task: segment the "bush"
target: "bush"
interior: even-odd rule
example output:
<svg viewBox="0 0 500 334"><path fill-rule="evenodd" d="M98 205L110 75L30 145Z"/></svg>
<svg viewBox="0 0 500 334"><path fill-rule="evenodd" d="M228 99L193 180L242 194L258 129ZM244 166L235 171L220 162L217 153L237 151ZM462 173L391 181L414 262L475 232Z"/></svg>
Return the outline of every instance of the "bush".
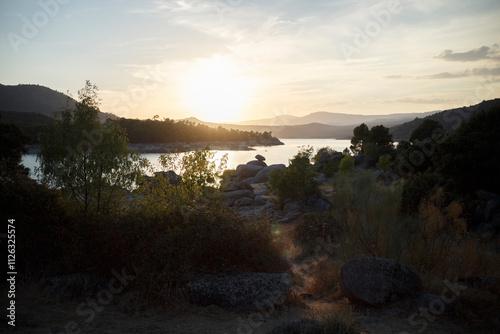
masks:
<svg viewBox="0 0 500 334"><path fill-rule="evenodd" d="M421 202L425 197L429 196L439 183L439 176L435 174L431 173L425 173L423 174L411 175L405 182L402 194L401 203L401 209L403 213L411 215L418 213L418 209Z"/></svg>
<svg viewBox="0 0 500 334"><path fill-rule="evenodd" d="M314 170L310 162L313 148L301 149L295 157L291 159L288 168L274 171L270 174L269 188L277 197L281 205L286 199L292 199L302 201L306 201L307 197L318 192L318 188L319 182L315 181L314 178L317 174Z"/></svg>
<svg viewBox="0 0 500 334"><path fill-rule="evenodd" d="M392 157L391 155L384 155L380 156L378 161L376 165L377 167L378 168L385 171L386 170L391 170L393 165L393 162L391 161Z"/></svg>
<svg viewBox="0 0 500 334"><path fill-rule="evenodd" d="M354 166L355 162L354 158L350 156L345 156L340 162L339 168L339 172L344 174L352 172L354 170Z"/></svg>
<svg viewBox="0 0 500 334"><path fill-rule="evenodd" d="M141 298L148 303L161 303L171 305L175 294L174 288L181 286L191 278L193 274L201 272L212 273L239 271L266 272L283 272L287 270L287 265L281 254L280 250L273 238L269 223L262 221L248 221L236 215L221 204L195 208L181 214L177 212L165 213L152 218L144 216L141 211L131 211L119 219L93 222L93 228L87 230L87 236L92 243L101 245L98 250L90 244L84 251L87 261L98 277L108 275L111 268L126 268L136 276L134 283L135 289L141 293Z"/></svg>

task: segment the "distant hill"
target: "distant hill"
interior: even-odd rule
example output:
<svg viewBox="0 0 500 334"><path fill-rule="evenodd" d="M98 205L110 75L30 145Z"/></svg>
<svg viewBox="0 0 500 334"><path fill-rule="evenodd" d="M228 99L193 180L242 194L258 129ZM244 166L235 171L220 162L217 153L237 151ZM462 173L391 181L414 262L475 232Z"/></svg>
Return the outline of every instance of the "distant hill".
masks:
<svg viewBox="0 0 500 334"><path fill-rule="evenodd" d="M468 120L474 114L488 109L497 104L500 103L500 97L492 100L484 101L478 104L467 107L456 108L443 111L421 118L418 117L413 120L390 128L390 133L392 134L395 141L409 140L412 132L426 119L432 119L442 124L446 132L451 133L464 121Z"/></svg>
<svg viewBox="0 0 500 334"><path fill-rule="evenodd" d="M280 115L272 118L246 121L237 123L234 125L247 125L270 126L290 126L305 125L315 123L337 126L345 126L349 125L354 126L364 123L370 126L382 124L386 126L390 126L400 124L403 122L411 120L417 117L425 117L439 111L433 111L421 113L401 113L386 115L369 115L351 114L328 112L320 111L300 117L289 115Z"/></svg>
<svg viewBox="0 0 500 334"><path fill-rule="evenodd" d="M352 133L354 126L350 125L346 126L339 126L317 123L313 123L301 125L295 125L291 126L279 125L270 126L260 125L243 125L239 123L235 124L217 123L205 122L193 117L184 120L217 128L219 126L226 129L233 129L243 131L266 132L272 132L273 136L281 139L320 138L326 138L349 139L352 137Z"/></svg>
<svg viewBox="0 0 500 334"><path fill-rule="evenodd" d="M27 135L31 137L32 141L34 144L38 143L38 135L45 127L53 124L54 119L45 115L39 113L27 112L26 113L7 111L0 111L0 123L15 124L21 128Z"/></svg>
<svg viewBox="0 0 500 334"><path fill-rule="evenodd" d="M74 109L75 104L75 100L69 97L65 94L40 85L33 85L23 84L14 86L4 85L0 85L0 111L8 111L24 113L38 113L52 118L55 111L59 111L67 106ZM101 121L111 118L116 119L115 115L107 113L100 113L99 117Z"/></svg>

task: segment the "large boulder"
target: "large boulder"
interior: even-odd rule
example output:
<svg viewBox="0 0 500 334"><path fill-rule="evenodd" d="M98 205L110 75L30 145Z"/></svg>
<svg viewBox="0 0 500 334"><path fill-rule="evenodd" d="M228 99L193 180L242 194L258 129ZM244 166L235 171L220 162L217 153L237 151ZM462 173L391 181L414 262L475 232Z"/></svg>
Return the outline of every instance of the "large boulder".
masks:
<svg viewBox="0 0 500 334"><path fill-rule="evenodd" d="M348 261L341 268L341 284L344 295L351 300L361 302L372 305L378 305L397 300L410 295L417 293L421 290L421 281L419 277L412 269L401 263L390 259L375 257L369 257L365 258L360 258Z"/></svg>
<svg viewBox="0 0 500 334"><path fill-rule="evenodd" d="M291 286L291 279L288 273L279 274L265 273L232 273L230 274L208 275L203 275L192 281L187 284L188 289L195 302L204 306L212 305L216 305L222 308L235 311L256 311L271 308L278 304L282 303Z"/></svg>
<svg viewBox="0 0 500 334"><path fill-rule="evenodd" d="M247 162L247 165L254 165L263 167L267 167L267 164L265 162L256 160L252 160L252 161Z"/></svg>
<svg viewBox="0 0 500 334"><path fill-rule="evenodd" d="M241 164L237 166L235 174L242 179L256 176L256 174L264 168L264 167L256 165Z"/></svg>
<svg viewBox="0 0 500 334"><path fill-rule="evenodd" d="M272 171L280 169L284 169L287 167L283 164L274 164L264 168L257 173L254 178L254 183L261 183L269 181L269 178Z"/></svg>

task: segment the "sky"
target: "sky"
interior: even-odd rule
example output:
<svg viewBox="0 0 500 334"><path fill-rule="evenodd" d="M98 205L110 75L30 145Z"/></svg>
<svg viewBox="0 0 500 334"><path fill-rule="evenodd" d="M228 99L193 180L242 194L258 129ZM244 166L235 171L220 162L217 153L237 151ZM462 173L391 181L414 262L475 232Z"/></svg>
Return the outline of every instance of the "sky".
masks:
<svg viewBox="0 0 500 334"><path fill-rule="evenodd" d="M125 0L0 0L0 83L5 85L38 84L75 96L88 79L98 86L102 110L123 117L143 119L155 117L176 119L195 117L205 121L232 122L286 115L302 116L317 111L363 114L381 114L423 112L470 105L500 96L500 0L399 0L382 1L360 0L168 0L141 1Z"/></svg>

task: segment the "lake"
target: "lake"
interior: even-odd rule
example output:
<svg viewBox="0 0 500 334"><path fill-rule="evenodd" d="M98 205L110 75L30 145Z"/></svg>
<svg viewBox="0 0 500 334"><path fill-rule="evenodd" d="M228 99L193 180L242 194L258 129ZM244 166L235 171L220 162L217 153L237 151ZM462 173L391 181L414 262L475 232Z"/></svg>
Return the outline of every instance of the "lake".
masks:
<svg viewBox="0 0 500 334"><path fill-rule="evenodd" d="M310 146L314 147L315 152L320 148L328 146L338 151L342 152L345 148L350 146L350 140L324 139L280 139L285 145L265 147L253 147L255 151L227 151L225 150L216 152L216 159L220 159L224 154L228 153L228 160L227 169L234 169L239 164L244 164L251 160L255 160L255 156L259 154L265 157L267 165L276 164L283 164L288 165L290 159L299 151L302 146ZM28 154L23 156L23 164L32 171L34 167L38 165L35 154ZM158 166L158 157L162 154L158 153L147 153L143 154L154 166Z"/></svg>

